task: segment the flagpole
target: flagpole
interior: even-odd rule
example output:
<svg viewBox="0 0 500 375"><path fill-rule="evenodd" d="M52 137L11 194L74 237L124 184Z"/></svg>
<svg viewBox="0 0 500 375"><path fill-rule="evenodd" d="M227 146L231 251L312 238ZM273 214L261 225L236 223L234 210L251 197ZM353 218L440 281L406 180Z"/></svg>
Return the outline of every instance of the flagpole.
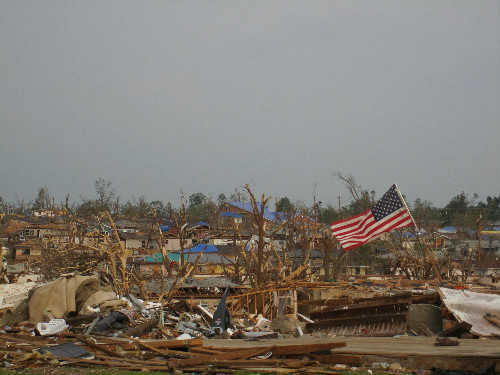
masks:
<svg viewBox="0 0 500 375"><path fill-rule="evenodd" d="M425 250L429 259L430 259L431 263L438 278L442 286L444 286L444 282L441 276L438 268L434 258L430 252L429 251L427 246L424 241L423 243L419 235L419 229L401 193L396 183L394 183L397 192L406 209L410 216L415 227L416 231L417 242L421 244Z"/></svg>
<svg viewBox="0 0 500 375"><path fill-rule="evenodd" d="M403 203L416 229L418 235L419 229L404 199L396 183L394 183L394 185L399 196L399 197Z"/></svg>

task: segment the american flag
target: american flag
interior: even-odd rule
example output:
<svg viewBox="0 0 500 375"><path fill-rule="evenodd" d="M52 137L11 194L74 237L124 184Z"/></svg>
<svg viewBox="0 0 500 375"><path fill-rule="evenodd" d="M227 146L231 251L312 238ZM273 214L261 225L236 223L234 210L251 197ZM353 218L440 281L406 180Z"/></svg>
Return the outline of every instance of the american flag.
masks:
<svg viewBox="0 0 500 375"><path fill-rule="evenodd" d="M345 220L331 223L331 228L334 236L340 243L345 251L358 247L379 237L385 232L391 231L397 228L405 227L413 225L413 220L404 203L395 183L372 208L360 214Z"/></svg>

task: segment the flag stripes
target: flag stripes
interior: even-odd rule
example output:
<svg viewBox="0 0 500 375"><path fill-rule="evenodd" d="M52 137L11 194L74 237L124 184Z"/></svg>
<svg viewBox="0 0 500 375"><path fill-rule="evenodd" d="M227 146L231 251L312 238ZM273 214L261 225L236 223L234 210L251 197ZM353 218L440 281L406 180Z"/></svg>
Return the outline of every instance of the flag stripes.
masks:
<svg viewBox="0 0 500 375"><path fill-rule="evenodd" d="M384 196L374 207L387 206L387 200L390 198L394 211L388 210L387 214L377 221L373 214L373 208L348 219L332 223L331 228L334 236L340 243L344 250L349 250L374 240L379 237L385 232L388 232L397 228L405 227L414 225L410 214L396 190L395 184ZM393 204L394 200L396 200L396 204Z"/></svg>

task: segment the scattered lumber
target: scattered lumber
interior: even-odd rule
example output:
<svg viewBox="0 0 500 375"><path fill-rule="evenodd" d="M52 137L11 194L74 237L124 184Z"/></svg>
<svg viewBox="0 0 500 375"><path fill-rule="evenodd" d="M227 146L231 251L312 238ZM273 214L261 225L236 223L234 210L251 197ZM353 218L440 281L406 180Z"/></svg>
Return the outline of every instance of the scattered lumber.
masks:
<svg viewBox="0 0 500 375"><path fill-rule="evenodd" d="M100 343L98 338L80 335L72 335L58 340L58 346L69 345L73 347L79 346L84 353L91 354L93 358L58 356L50 352L53 340L46 338L28 344L21 339L0 333L0 355L11 361L10 366L16 369L32 368L47 365L72 366L83 367L104 366L124 370L149 371L170 371L177 369L195 372L203 372L216 368L247 369L261 368L272 369L297 369L320 363L338 363L342 361L356 365L361 362L356 356L331 354L333 350L347 346L345 342L325 343L314 345L279 345L244 348L204 346L202 339L182 340L140 340L129 337L106 338L106 343ZM154 356L143 354L150 351Z"/></svg>

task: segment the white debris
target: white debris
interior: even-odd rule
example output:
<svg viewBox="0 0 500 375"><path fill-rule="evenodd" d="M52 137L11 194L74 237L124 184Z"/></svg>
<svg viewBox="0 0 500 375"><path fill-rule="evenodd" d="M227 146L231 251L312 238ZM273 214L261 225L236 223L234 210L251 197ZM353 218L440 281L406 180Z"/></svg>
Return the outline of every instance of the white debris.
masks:
<svg viewBox="0 0 500 375"><path fill-rule="evenodd" d="M40 334L40 335L45 336L55 335L62 332L68 328L69 327L64 319L53 319L48 322L42 322L37 324L37 329Z"/></svg>

